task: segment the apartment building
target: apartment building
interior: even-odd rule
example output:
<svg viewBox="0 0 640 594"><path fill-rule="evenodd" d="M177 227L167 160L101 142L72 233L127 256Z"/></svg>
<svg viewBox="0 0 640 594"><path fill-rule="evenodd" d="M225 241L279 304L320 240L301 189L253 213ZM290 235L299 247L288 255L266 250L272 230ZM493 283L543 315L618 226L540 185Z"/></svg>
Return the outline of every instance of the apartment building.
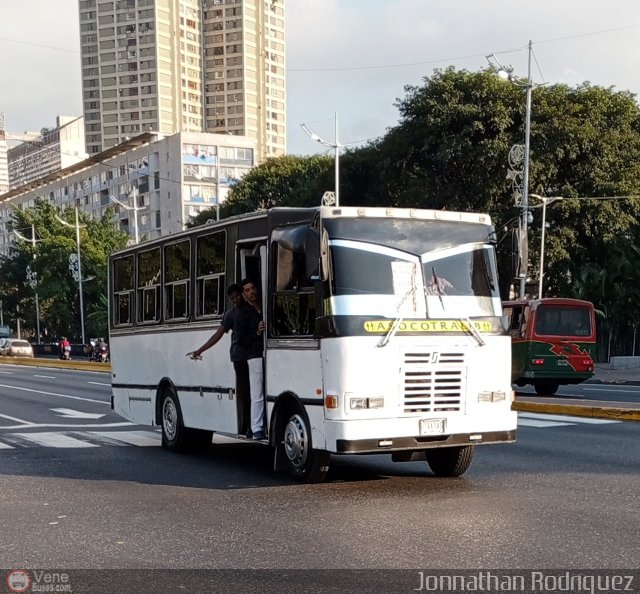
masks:
<svg viewBox="0 0 640 594"><path fill-rule="evenodd" d="M79 0L83 96L87 153L97 154L148 130L170 135L180 132L204 132L242 136L254 139L257 161L286 153L285 9L283 0Z"/></svg>
<svg viewBox="0 0 640 594"><path fill-rule="evenodd" d="M231 187L256 164L256 140L243 137L193 132L183 132L166 137L156 132L147 132L80 162L0 195L0 254L8 255L10 247L15 238L8 225L14 208L26 209L34 206L37 199L48 200L61 209L77 206L94 218L101 218L109 206L114 206L116 211L114 223L140 241L181 231L190 218L205 209L215 207L223 203Z"/></svg>
<svg viewBox="0 0 640 594"><path fill-rule="evenodd" d="M56 125L54 129L44 129L40 135L27 140L22 137L27 135L9 135L9 139L24 140L20 144L8 149L7 157L8 165L9 189L14 189L86 159L83 118L75 116L57 116Z"/></svg>
<svg viewBox="0 0 640 594"><path fill-rule="evenodd" d="M8 149L6 137L5 122L5 118L4 113L0 113L0 195L8 191L9 187L8 160Z"/></svg>

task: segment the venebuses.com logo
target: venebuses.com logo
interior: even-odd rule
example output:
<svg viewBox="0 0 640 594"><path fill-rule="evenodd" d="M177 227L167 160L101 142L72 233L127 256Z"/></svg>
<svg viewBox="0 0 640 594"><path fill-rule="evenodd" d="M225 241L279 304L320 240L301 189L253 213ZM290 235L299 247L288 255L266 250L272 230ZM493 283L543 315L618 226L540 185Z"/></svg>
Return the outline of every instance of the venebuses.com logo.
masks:
<svg viewBox="0 0 640 594"><path fill-rule="evenodd" d="M29 590L31 583L31 577L28 571L20 569L16 569L9 572L6 578L6 583L10 592L21 593L26 592Z"/></svg>

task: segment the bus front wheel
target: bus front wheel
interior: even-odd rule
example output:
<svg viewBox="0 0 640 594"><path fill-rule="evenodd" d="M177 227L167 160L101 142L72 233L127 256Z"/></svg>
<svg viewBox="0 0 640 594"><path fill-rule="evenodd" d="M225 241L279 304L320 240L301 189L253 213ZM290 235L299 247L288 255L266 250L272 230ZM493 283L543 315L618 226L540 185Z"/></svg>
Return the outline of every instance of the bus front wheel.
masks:
<svg viewBox="0 0 640 594"><path fill-rule="evenodd" d="M436 476L441 477L457 477L462 475L469 467L473 458L474 450L474 446L463 446L461 447L456 447L436 448L425 452L428 465Z"/></svg>
<svg viewBox="0 0 640 594"><path fill-rule="evenodd" d="M308 483L315 483L322 482L328 474L330 455L327 451L312 449L311 433L306 416L295 410L290 416L288 421L284 428L282 445L286 458L289 473L298 480Z"/></svg>

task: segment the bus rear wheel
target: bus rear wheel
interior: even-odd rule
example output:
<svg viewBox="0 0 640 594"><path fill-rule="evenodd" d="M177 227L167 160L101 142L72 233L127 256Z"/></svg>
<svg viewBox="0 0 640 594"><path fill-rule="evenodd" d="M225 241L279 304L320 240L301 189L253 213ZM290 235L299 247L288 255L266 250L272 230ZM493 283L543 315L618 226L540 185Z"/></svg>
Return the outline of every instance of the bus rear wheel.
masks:
<svg viewBox="0 0 640 594"><path fill-rule="evenodd" d="M462 475L469 467L473 458L474 450L474 446L464 446L460 447L455 447L437 448L429 450L425 452L428 465L434 474L439 477L457 477Z"/></svg>
<svg viewBox="0 0 640 594"><path fill-rule="evenodd" d="M555 395L559 388L559 384L554 382L539 382L534 385L534 389L537 395Z"/></svg>
<svg viewBox="0 0 640 594"><path fill-rule="evenodd" d="M295 410L290 416L284 428L282 444L286 458L289 473L298 480L308 483L316 483L321 482L325 479L329 469L330 454L326 451L312 449L311 433L306 416Z"/></svg>

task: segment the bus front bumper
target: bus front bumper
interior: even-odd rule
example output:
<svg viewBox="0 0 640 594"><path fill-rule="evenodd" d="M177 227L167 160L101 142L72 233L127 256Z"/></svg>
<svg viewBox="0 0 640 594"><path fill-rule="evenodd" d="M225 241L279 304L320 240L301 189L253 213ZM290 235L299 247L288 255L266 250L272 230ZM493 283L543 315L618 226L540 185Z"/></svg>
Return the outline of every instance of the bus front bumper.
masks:
<svg viewBox="0 0 640 594"><path fill-rule="evenodd" d="M411 437L371 438L354 440L340 439L336 440L336 453L345 454L368 453L375 454L400 451L417 451L440 447L463 446L481 444L507 443L516 441L516 430L479 432L478 433Z"/></svg>

